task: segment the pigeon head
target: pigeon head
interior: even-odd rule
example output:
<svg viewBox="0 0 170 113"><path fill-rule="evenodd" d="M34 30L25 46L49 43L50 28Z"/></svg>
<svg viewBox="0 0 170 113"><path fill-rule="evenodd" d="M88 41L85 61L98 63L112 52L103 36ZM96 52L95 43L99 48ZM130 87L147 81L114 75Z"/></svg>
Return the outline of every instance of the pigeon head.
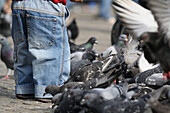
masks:
<svg viewBox="0 0 170 113"><path fill-rule="evenodd" d="M0 37L0 44L2 44L3 46L3 44L8 42L6 38L4 37Z"/></svg>
<svg viewBox="0 0 170 113"><path fill-rule="evenodd" d="M87 41L92 44L97 44L98 43L96 38L94 37L92 37Z"/></svg>
<svg viewBox="0 0 170 113"><path fill-rule="evenodd" d="M56 94L60 91L60 86L54 85L48 85L45 89L45 93L42 95L45 96L46 94L50 94L54 96Z"/></svg>

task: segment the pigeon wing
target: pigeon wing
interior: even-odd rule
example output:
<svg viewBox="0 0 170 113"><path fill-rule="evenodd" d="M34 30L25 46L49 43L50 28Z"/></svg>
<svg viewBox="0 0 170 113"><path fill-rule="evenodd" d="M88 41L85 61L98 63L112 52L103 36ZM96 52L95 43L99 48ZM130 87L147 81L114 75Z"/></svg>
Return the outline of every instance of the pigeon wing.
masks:
<svg viewBox="0 0 170 113"><path fill-rule="evenodd" d="M170 47L170 1L168 0L149 0L149 6L154 16L157 21L159 26L159 30L161 33L161 34L165 35L164 40L164 42L169 44Z"/></svg>
<svg viewBox="0 0 170 113"><path fill-rule="evenodd" d="M151 12L151 11L148 10L139 5L131 0L114 0L113 6L120 19L128 30L136 37L138 37L142 34L147 31L148 32L157 32L158 27L157 23L154 18L154 17Z"/></svg>

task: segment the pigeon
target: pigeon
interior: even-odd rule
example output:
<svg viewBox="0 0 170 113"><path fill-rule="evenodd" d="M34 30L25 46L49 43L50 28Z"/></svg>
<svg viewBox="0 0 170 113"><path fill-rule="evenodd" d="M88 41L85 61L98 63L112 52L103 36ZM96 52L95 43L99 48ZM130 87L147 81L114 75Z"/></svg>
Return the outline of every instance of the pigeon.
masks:
<svg viewBox="0 0 170 113"><path fill-rule="evenodd" d="M169 59L170 53L166 51L170 51L170 41L168 35L169 37L169 16L168 14L170 10L169 9L170 1L166 0L149 0L148 3L150 10L146 9L141 6L130 0L115 0L113 6L115 8L116 12L120 17L120 19L124 24L129 31L131 33L137 38L140 40L141 40L141 36L144 40L143 43L147 43L146 44L152 53L156 58L160 64L165 73L168 73L170 68L170 61ZM151 37L154 35L149 35L154 33L155 34L157 33L156 37ZM146 33L145 35L143 34Z"/></svg>
<svg viewBox="0 0 170 113"><path fill-rule="evenodd" d="M169 59L170 53L166 51L170 51L170 47L168 46L169 45L164 43L164 39L160 34L156 33L151 33L147 32L143 34L139 37L143 39L144 37L145 39L144 45L148 47L146 48L151 52L150 54L155 57L160 65L164 72L164 73L168 73L170 69L170 61Z"/></svg>
<svg viewBox="0 0 170 113"><path fill-rule="evenodd" d="M100 57L105 57L112 54L117 54L117 51L115 46L113 45L109 47L104 51L100 54Z"/></svg>
<svg viewBox="0 0 170 113"><path fill-rule="evenodd" d="M169 37L170 31L169 29L170 25L169 21L170 15L169 16L170 12L170 9L169 4L170 6L170 1L168 0L148 0L148 5L153 14L155 18L158 23L159 27L158 29L159 29L160 34L164 35L166 35L162 37L165 44L168 44L170 48L170 35Z"/></svg>
<svg viewBox="0 0 170 113"><path fill-rule="evenodd" d="M72 39L74 42L75 40L78 36L79 34L79 30L77 25L76 18L74 18L72 22L67 26L67 30L69 39Z"/></svg>
<svg viewBox="0 0 170 113"><path fill-rule="evenodd" d="M83 96L87 91L85 90L77 89L73 89L68 91L64 93L63 93L61 101L60 101L58 106L55 110L54 113L69 113L67 112L72 113L77 113L85 109L85 107L82 107L80 104L81 99L82 101Z"/></svg>
<svg viewBox="0 0 170 113"><path fill-rule="evenodd" d="M77 52L78 50L78 52L81 51L85 51L86 49L82 47L80 47L74 43L69 40L70 50L71 53Z"/></svg>
<svg viewBox="0 0 170 113"><path fill-rule="evenodd" d="M134 113L132 112L136 111L140 113L143 113L147 108L146 109L146 104L147 102L145 100L141 99L136 100L136 101L121 99L117 100L113 99L109 100L106 100L102 98L97 98L94 96L86 96L81 100L85 101L83 102L84 106L85 106L95 113Z"/></svg>
<svg viewBox="0 0 170 113"><path fill-rule="evenodd" d="M164 75L163 77L163 73L156 73L152 74L152 75L147 77L145 81L145 83L149 86L156 86L160 87L167 83L168 81L168 80Z"/></svg>
<svg viewBox="0 0 170 113"><path fill-rule="evenodd" d="M150 69L154 68L154 67L158 65L154 65L148 62L144 56L144 54L142 54L138 60L137 63L139 70L139 72L143 72Z"/></svg>
<svg viewBox="0 0 170 113"><path fill-rule="evenodd" d="M142 52L138 50L139 42L136 40L132 40L132 41L128 43L126 47L124 49L124 59L126 64L130 67L132 67L139 58L141 56Z"/></svg>
<svg viewBox="0 0 170 113"><path fill-rule="evenodd" d="M122 87L118 85L112 85L106 88L95 88L91 90L95 91L99 93L97 94L101 95L99 96L105 99L106 100L114 99L120 97L124 92Z"/></svg>
<svg viewBox="0 0 170 113"><path fill-rule="evenodd" d="M54 95L52 99L53 106L52 107L53 109L56 105L60 105L59 104L62 100L63 93L59 93L55 95Z"/></svg>
<svg viewBox="0 0 170 113"><path fill-rule="evenodd" d="M162 73L162 68L161 70L160 66L158 66L152 69L147 70L143 72L139 73L130 80L129 83L144 83L147 77L151 76L153 74L158 73Z"/></svg>
<svg viewBox="0 0 170 113"><path fill-rule="evenodd" d="M131 0L114 0L113 2L113 6L116 12L117 15L118 13L119 18L125 26L128 31L129 32L135 37L137 38L141 36L144 32L157 32L158 30L158 26L157 22L154 17L151 11L145 8L144 8L138 4Z"/></svg>
<svg viewBox="0 0 170 113"><path fill-rule="evenodd" d="M97 51L91 50L90 51L86 51L82 52L78 51L80 52L75 52L70 55L71 59L71 62L77 62L84 59L87 60L88 60L92 62L94 60L95 60L98 55L96 52Z"/></svg>
<svg viewBox="0 0 170 113"><path fill-rule="evenodd" d="M7 79L11 77L7 76L11 73L11 70L13 70L14 61L13 56L14 51L13 47L9 44L8 40L4 37L0 37L0 44L2 45L1 50L1 59L5 64L7 68L7 72L6 76L1 79Z"/></svg>
<svg viewBox="0 0 170 113"><path fill-rule="evenodd" d="M75 87L76 85L83 84L82 82L69 82L61 86L53 85L48 85L45 89L45 91L44 96L49 93L53 96L59 93L65 92L66 91L70 89Z"/></svg>
<svg viewBox="0 0 170 113"><path fill-rule="evenodd" d="M94 44L97 44L97 39L95 37L91 37L87 42L79 45L79 47L84 48L87 50L90 50L88 51L92 50Z"/></svg>
<svg viewBox="0 0 170 113"><path fill-rule="evenodd" d="M70 57L72 62L77 62L81 60L82 60L82 59L83 54L86 54L85 50L84 52L79 52L81 51L77 52L71 53Z"/></svg>
<svg viewBox="0 0 170 113"><path fill-rule="evenodd" d="M107 68L111 62L112 61L114 60L115 56L111 55L113 56L109 56L102 60L103 61L98 61L92 62L92 63L79 68L75 71L71 77L72 78L69 78L67 82L73 81L80 82L84 82L96 77L100 76L102 73L102 72L107 71ZM113 67L110 68L114 68L114 64Z"/></svg>
<svg viewBox="0 0 170 113"><path fill-rule="evenodd" d="M77 70L80 68L84 67L82 66L90 65L92 62L86 59L82 59L82 60L75 62L71 61L71 67L70 76L72 76L76 71Z"/></svg>
<svg viewBox="0 0 170 113"><path fill-rule="evenodd" d="M169 92L170 90L170 86L168 85L164 85L164 86L150 93L150 94L151 97L148 101L149 106L151 107L153 112L158 113L170 113L170 111L169 104L162 103L157 100L160 99L161 96Z"/></svg>
<svg viewBox="0 0 170 113"><path fill-rule="evenodd" d="M91 37L87 42L79 45L77 45L74 43L70 41L69 41L71 54L72 53L76 52L79 51L77 52L82 51L87 51L85 50L90 51L93 49L93 45L96 44L97 44L97 39L95 37Z"/></svg>

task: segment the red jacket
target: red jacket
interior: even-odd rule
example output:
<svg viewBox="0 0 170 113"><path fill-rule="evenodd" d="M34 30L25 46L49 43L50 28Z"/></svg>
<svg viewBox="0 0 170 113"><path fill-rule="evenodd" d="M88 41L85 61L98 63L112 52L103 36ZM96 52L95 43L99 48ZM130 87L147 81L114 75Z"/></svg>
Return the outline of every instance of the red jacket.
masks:
<svg viewBox="0 0 170 113"><path fill-rule="evenodd" d="M66 3L66 0L51 0L55 3L63 3L61 4L66 5L67 1Z"/></svg>
<svg viewBox="0 0 170 113"><path fill-rule="evenodd" d="M66 0L50 0L53 1L55 3L63 3L61 4L66 5L67 1L66 3ZM20 0L15 0L18 1L22 1Z"/></svg>

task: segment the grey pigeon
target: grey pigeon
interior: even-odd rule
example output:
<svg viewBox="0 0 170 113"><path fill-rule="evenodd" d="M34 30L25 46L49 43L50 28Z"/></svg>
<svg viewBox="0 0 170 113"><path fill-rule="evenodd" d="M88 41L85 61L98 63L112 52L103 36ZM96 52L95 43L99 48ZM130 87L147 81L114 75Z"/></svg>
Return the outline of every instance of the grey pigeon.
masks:
<svg viewBox="0 0 170 113"><path fill-rule="evenodd" d="M151 33L147 32L147 33L142 34L140 38L143 38L141 39L145 38L145 42L144 45L147 46L148 50L152 53L149 53L154 56L158 61L159 62L161 67L166 74L169 71L170 67L170 61L169 59L170 53L166 51L170 51L170 47L168 46L169 45L164 43L164 39L163 36L159 35L161 34L155 33Z"/></svg>
<svg viewBox="0 0 170 113"><path fill-rule="evenodd" d="M79 68L75 71L71 77L71 78L68 79L68 82L73 81L77 81L77 82L81 81L79 82L84 82L97 77L103 73L101 72L107 71L107 68L112 61L114 60L115 56L111 55L113 56L109 56L104 59L101 61L96 61L91 64L85 65L84 66ZM110 68L114 68L114 64L113 67Z"/></svg>
<svg viewBox="0 0 170 113"><path fill-rule="evenodd" d="M87 42L79 45L79 47L84 48L87 50L92 50L93 49L93 45L96 44L97 44L97 39L95 37L91 37Z"/></svg>
<svg viewBox="0 0 170 113"><path fill-rule="evenodd" d="M162 71L159 65L158 67L151 69L145 71L138 74L132 78L129 82L130 83L145 83L145 80L150 76L157 73L162 73Z"/></svg>
<svg viewBox="0 0 170 113"><path fill-rule="evenodd" d="M11 72L12 68L13 70L14 61L13 57L14 49L13 48L5 37L0 37L0 44L2 45L1 52L1 59L5 64L7 68L8 71L7 72L6 76L1 79L8 79L9 77L8 76Z"/></svg>
<svg viewBox="0 0 170 113"><path fill-rule="evenodd" d="M164 75L163 77L163 73L157 73L153 74L150 76L146 78L145 83L148 85L152 86L156 86L160 87L167 83L168 81L168 77L167 79Z"/></svg>
<svg viewBox="0 0 170 113"><path fill-rule="evenodd" d="M56 108L54 113L77 113L83 110L87 111L86 110L86 108L80 105L81 99L82 101L83 95L88 91L84 90L78 89L72 89L74 90L70 90L67 92L63 93L62 98L57 108Z"/></svg>
<svg viewBox="0 0 170 113"><path fill-rule="evenodd" d="M95 88L91 90L98 92L99 95L101 95L99 96L105 99L106 100L114 99L120 97L122 94L123 96L124 91L122 90L124 90L121 86L117 85L112 85L106 88Z"/></svg>
<svg viewBox="0 0 170 113"><path fill-rule="evenodd" d="M151 98L148 100L148 103L149 105L152 109L154 113L170 113L169 102L168 103L162 102L162 103L159 101L157 100L160 99L162 95L164 95L170 91L170 86L168 85L164 85L164 86L150 93Z"/></svg>
<svg viewBox="0 0 170 113"><path fill-rule="evenodd" d="M75 52L70 55L71 59L71 62L77 62L83 59L88 60L92 62L94 60L95 60L98 55L96 52L97 51L91 50L89 51L82 51L84 52L81 51Z"/></svg>
<svg viewBox="0 0 170 113"><path fill-rule="evenodd" d="M97 44L97 39L94 37L92 37L86 42L78 45L70 41L69 41L71 54L72 53L79 51L84 51L88 50L89 51L93 49L94 44Z"/></svg>
<svg viewBox="0 0 170 113"><path fill-rule="evenodd" d="M83 102L84 100L83 104L93 111L93 113L133 113L134 111L138 111L138 113L142 113L147 109L146 106L146 101L142 99L136 100L136 101L120 99L121 100L110 99L112 100L105 100L102 98L95 98L95 97L94 95L92 99L91 97L93 96L87 97L89 96L85 96Z"/></svg>
<svg viewBox="0 0 170 113"><path fill-rule="evenodd" d="M61 86L53 85L49 85L45 88L45 92L44 95L49 93L53 96L59 93L61 93L66 91L70 89L75 87L76 86L80 84L84 84L81 82L69 82Z"/></svg>
<svg viewBox="0 0 170 113"><path fill-rule="evenodd" d="M131 0L114 0L113 2L113 6L116 12L117 15L118 13L119 18L128 31L129 32L135 37L137 38L141 36L144 32L157 32L158 30L158 25L151 11L147 9L144 8L138 4Z"/></svg>
<svg viewBox="0 0 170 113"><path fill-rule="evenodd" d="M105 57L111 54L117 54L117 51L115 46L113 45L109 47L99 55L102 57Z"/></svg>
<svg viewBox="0 0 170 113"><path fill-rule="evenodd" d="M76 62L72 61L71 62L71 67L70 76L72 76L78 69L84 67L82 66L91 65L89 64L93 63L88 60L83 59L81 60Z"/></svg>
<svg viewBox="0 0 170 113"><path fill-rule="evenodd" d="M80 51L84 51L87 50L83 47L80 47L74 43L69 40L70 50L71 53L77 52L78 50L78 52Z"/></svg>

